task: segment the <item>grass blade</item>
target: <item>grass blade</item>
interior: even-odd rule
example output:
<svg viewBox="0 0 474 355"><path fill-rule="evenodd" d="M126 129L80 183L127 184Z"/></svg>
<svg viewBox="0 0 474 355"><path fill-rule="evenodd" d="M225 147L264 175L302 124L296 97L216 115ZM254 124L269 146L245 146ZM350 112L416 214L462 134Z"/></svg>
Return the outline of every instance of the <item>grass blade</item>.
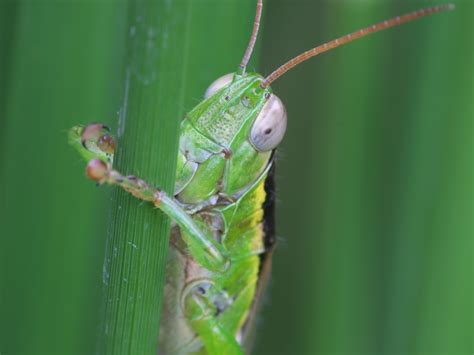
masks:
<svg viewBox="0 0 474 355"><path fill-rule="evenodd" d="M192 100L202 95L204 88L196 95L196 83L202 83L201 76L206 67L229 55L229 51L213 58L203 55L207 50L208 42L205 37L211 31L219 33L219 40L239 34L244 42L251 27L244 22L238 27L241 31L236 31L229 24L215 31L223 15L230 18L233 10L243 16L242 7L234 2L211 2L195 6L191 1L138 1L132 1L129 12L128 43L124 104L119 123L119 136L116 166L122 172L139 176L169 193L173 192L179 124L186 107L192 108ZM110 234L108 242L105 269L106 292L104 323L102 327L102 353L113 354L152 354L156 353L159 321L169 230L169 220L159 211L136 200L122 191L114 192ZM228 71L235 70L244 46L232 50L234 65L228 67ZM205 77L207 83L223 73ZM216 19L216 28L209 28L209 21ZM224 45L233 46L228 39ZM218 41L214 46L223 49ZM191 51L197 45L198 51ZM191 92L191 98L184 99Z"/></svg>

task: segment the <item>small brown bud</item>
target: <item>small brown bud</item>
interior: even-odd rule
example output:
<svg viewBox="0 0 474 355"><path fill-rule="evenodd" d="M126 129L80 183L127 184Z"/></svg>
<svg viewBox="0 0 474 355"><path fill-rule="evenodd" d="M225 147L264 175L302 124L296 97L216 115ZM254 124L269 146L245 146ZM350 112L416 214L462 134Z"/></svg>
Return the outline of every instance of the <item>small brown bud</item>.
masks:
<svg viewBox="0 0 474 355"><path fill-rule="evenodd" d="M108 168L106 163L99 159L94 159L88 162L86 169L86 176L91 179L100 182L106 177L108 172Z"/></svg>

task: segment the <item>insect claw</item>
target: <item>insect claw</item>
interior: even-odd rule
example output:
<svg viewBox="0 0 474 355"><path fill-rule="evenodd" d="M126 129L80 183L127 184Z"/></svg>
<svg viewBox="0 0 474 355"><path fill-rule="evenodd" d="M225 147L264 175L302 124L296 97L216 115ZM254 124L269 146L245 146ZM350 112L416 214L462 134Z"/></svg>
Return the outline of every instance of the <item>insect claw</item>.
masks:
<svg viewBox="0 0 474 355"><path fill-rule="evenodd" d="M86 169L86 173L87 177L98 182L98 184L101 184L107 176L108 172L108 167L106 163L99 159L94 159L88 162Z"/></svg>
<svg viewBox="0 0 474 355"><path fill-rule="evenodd" d="M112 136L108 134L103 134L105 135L100 136L97 142L97 145L99 149L108 154L113 154L115 150L116 146L116 144L115 140Z"/></svg>
<svg viewBox="0 0 474 355"><path fill-rule="evenodd" d="M87 125L83 129L81 135L81 141L85 141L90 140L94 141L98 139L102 134L102 132L104 125L100 123L95 123Z"/></svg>
<svg viewBox="0 0 474 355"><path fill-rule="evenodd" d="M116 148L116 142L112 135L109 134L111 128L101 123L94 123L88 125L83 128L80 134L80 140L82 145L86 150L94 152L98 149L102 152L109 155L113 155Z"/></svg>

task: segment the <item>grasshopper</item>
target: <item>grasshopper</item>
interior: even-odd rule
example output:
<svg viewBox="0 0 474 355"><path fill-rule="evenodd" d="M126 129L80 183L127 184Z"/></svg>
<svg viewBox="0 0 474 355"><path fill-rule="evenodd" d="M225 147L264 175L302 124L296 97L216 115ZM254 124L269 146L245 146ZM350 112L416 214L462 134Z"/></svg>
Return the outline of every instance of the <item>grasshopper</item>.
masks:
<svg viewBox="0 0 474 355"><path fill-rule="evenodd" d="M86 175L100 184L117 185L139 199L150 203L165 213L173 222L164 301L160 330L159 348L163 354L242 354L244 344L249 337L252 316L255 312L258 296L263 289L274 243L272 174L275 150L284 137L287 125L287 115L283 103L272 91L270 85L287 71L312 57L364 36L431 14L452 9L452 5L442 5L424 9L390 19L341 37L309 50L293 58L266 77L245 70L257 39L262 9L262 0L258 0L255 21L249 43L239 67L235 73L224 75L209 86L202 101L188 114L181 124L174 193L171 197L158 188L135 176L126 176L113 169L114 140L104 125L96 123L72 128L69 133L69 141L87 161Z"/></svg>

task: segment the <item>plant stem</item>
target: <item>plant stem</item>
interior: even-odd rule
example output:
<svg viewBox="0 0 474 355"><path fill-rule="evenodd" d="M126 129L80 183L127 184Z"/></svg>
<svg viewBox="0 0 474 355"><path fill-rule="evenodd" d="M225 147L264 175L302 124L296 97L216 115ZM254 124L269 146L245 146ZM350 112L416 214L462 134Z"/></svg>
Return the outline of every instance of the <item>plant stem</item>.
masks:
<svg viewBox="0 0 474 355"><path fill-rule="evenodd" d="M117 169L127 174L135 174L160 187L169 193L173 192L179 124L183 102L184 53L187 42L187 34L189 1L173 1L168 4L157 1L131 1L128 16L127 60L125 72L125 88L123 108L119 118L118 147L115 160ZM101 353L112 354L156 354L165 260L168 246L169 220L159 211L117 189L114 193L111 221L104 270L105 296L105 311L102 330Z"/></svg>

